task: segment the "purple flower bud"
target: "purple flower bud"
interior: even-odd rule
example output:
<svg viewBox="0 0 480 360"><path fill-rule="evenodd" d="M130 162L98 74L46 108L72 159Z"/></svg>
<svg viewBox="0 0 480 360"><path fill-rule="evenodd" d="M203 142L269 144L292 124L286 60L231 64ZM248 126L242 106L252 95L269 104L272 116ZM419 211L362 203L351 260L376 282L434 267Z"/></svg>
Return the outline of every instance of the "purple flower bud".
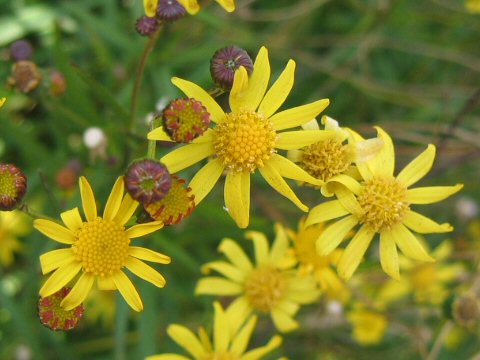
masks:
<svg viewBox="0 0 480 360"><path fill-rule="evenodd" d="M155 17L141 16L142 17L138 18L135 26L138 33L143 36L149 36L151 35L157 30L158 26L158 22L156 18Z"/></svg>
<svg viewBox="0 0 480 360"><path fill-rule="evenodd" d="M246 70L249 75L253 69L253 63L246 51L239 47L235 46L228 46L216 51L211 60L210 65L210 69L211 75L215 83L223 89L226 90L230 90L233 84L235 72L242 65Z"/></svg>
<svg viewBox="0 0 480 360"><path fill-rule="evenodd" d="M10 55L11 59L15 61L26 60L30 60L32 56L33 52L33 48L29 41L23 40L18 40L11 44L10 49Z"/></svg>
<svg viewBox="0 0 480 360"><path fill-rule="evenodd" d="M158 201L164 198L170 189L171 185L171 177L165 165L157 161L148 159L134 161L127 169L125 177L125 182L128 193L136 200L145 204L149 204L153 202Z"/></svg>
<svg viewBox="0 0 480 360"><path fill-rule="evenodd" d="M25 194L27 187L27 179L23 172L13 164L4 164L0 163L0 210L5 210L10 211L17 207Z"/></svg>
<svg viewBox="0 0 480 360"><path fill-rule="evenodd" d="M157 19L167 22L172 22L177 20L181 18L186 15L186 11L184 7L176 0L159 0L157 10Z"/></svg>

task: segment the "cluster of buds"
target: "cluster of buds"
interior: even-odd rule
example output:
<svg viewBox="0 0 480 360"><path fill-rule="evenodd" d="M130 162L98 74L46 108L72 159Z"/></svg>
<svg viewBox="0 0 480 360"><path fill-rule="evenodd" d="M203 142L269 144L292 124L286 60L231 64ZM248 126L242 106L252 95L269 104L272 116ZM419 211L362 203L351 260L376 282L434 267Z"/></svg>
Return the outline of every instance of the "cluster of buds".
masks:
<svg viewBox="0 0 480 360"><path fill-rule="evenodd" d="M186 15L186 9L176 0L158 0L154 1L146 0L146 9L147 15L139 18L136 23L136 29L139 34L143 36L149 36L156 32L161 22L173 22L181 18Z"/></svg>
<svg viewBox="0 0 480 360"><path fill-rule="evenodd" d="M20 203L26 192L27 186L27 179L24 173L19 168L12 164L8 164L0 163L0 210L7 211L15 209Z"/></svg>

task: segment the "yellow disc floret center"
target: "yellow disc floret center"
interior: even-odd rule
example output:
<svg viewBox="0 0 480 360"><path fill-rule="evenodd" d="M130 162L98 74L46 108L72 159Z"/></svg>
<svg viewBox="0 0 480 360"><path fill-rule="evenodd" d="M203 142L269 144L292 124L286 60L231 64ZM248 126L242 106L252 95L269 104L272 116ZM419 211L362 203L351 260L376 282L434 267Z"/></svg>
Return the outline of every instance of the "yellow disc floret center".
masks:
<svg viewBox="0 0 480 360"><path fill-rule="evenodd" d="M251 111L241 111L227 114L224 120L217 125L214 131L214 147L216 155L221 159L228 170L236 172L253 172L259 167L263 167L264 163L271 157L274 152L276 137L276 133L270 120L259 113Z"/></svg>
<svg viewBox="0 0 480 360"><path fill-rule="evenodd" d="M397 182L395 178L374 178L366 183L358 197L358 201L363 211L360 221L373 230L379 232L390 229L394 226L402 222L403 218L409 210L409 204L406 200L406 195L407 189Z"/></svg>
<svg viewBox="0 0 480 360"><path fill-rule="evenodd" d="M17 195L16 180L16 176L8 171L0 171L0 195L5 195L10 197L14 197Z"/></svg>
<svg viewBox="0 0 480 360"><path fill-rule="evenodd" d="M265 266L253 270L248 277L245 284L245 294L250 304L253 308L263 312L268 312L271 310L282 300L286 293L287 287L287 283L283 274L278 270L269 266Z"/></svg>
<svg viewBox="0 0 480 360"><path fill-rule="evenodd" d="M84 222L82 227L77 234L77 239L72 246L73 251L77 261L81 262L85 272L91 273L97 276L107 276L120 269L124 266L128 257L130 240L127 236L123 227L112 221L102 219L98 217L94 221Z"/></svg>
<svg viewBox="0 0 480 360"><path fill-rule="evenodd" d="M311 175L316 178L325 181L327 181L333 177L346 171L353 161L354 157L354 153L350 145L346 144L343 144L341 140L333 138L315 143L305 148L302 155L300 166Z"/></svg>

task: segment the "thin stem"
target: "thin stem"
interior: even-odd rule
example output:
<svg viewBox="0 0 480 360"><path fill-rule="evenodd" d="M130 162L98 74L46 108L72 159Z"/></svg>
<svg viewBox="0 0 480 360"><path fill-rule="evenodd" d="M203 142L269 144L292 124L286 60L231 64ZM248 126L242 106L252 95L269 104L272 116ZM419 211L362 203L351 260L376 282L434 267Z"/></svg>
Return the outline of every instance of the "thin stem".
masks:
<svg viewBox="0 0 480 360"><path fill-rule="evenodd" d="M57 222L58 221L54 219L41 213L31 209L26 203L22 203L17 209L20 211L24 212L25 214L29 216L33 219L46 219L55 222Z"/></svg>
<svg viewBox="0 0 480 360"><path fill-rule="evenodd" d="M448 320L449 321L446 321L436 339L433 345L431 350L426 359L427 360L436 360L438 357L446 339L448 335L453 328L454 327L454 323L452 321Z"/></svg>

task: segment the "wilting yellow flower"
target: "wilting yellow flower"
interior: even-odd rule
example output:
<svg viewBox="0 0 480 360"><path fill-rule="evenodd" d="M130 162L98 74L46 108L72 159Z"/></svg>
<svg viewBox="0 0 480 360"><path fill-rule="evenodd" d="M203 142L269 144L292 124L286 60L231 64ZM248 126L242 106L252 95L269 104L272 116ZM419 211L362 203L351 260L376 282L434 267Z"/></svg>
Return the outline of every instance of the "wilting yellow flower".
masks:
<svg viewBox="0 0 480 360"><path fill-rule="evenodd" d="M376 129L384 144L379 154L372 160L356 165L363 179L361 183L346 175L336 176L329 185L336 196L336 200L323 203L312 209L306 221L306 226L342 217L342 219L327 227L317 240L317 249L320 255L327 255L333 251L356 225L361 225L342 255L338 264L339 275L345 279L349 279L355 271L376 233L380 234L380 260L383 270L393 278L399 279L399 267L397 247L409 258L424 261L434 261L426 252L411 230L421 234L450 232L453 228L449 223L440 224L410 209L412 204L428 204L440 201L459 191L464 185L408 188L426 175L431 168L435 155L435 146L431 145L411 162L395 177L393 176L395 161L393 143L389 135L380 128ZM364 140L357 134L353 134L355 142Z"/></svg>
<svg viewBox="0 0 480 360"><path fill-rule="evenodd" d="M143 304L139 295L131 281L123 271L124 267L136 275L158 287L163 287L166 282L162 275L140 260L145 260L163 264L170 264L170 257L145 248L130 245L131 239L151 233L163 227L162 222L153 222L136 225L125 230L125 226L139 205L128 193L124 196L124 177L119 177L114 185L101 218L97 214L97 208L93 191L86 178L81 177L79 181L82 201L86 221L83 220L77 208L62 213L61 217L65 227L49 220L40 219L34 220L34 227L48 237L60 243L70 245L70 247L51 251L40 256L40 261L43 274L55 271L44 284L39 292L42 297L51 295L66 285L79 273L81 274L69 294L63 299L61 306L67 310L71 309L82 303L89 293L95 279L100 290L113 290L118 289L126 301L135 311L143 310Z"/></svg>
<svg viewBox="0 0 480 360"><path fill-rule="evenodd" d="M0 98L0 108L3 106L6 101L6 98L4 97L2 98Z"/></svg>
<svg viewBox="0 0 480 360"><path fill-rule="evenodd" d="M388 323L387 318L382 313L362 308L357 308L347 314L347 320L352 324L353 328L352 338L362 345L371 345L379 343L383 339Z"/></svg>
<svg viewBox="0 0 480 360"><path fill-rule="evenodd" d="M449 257L452 251L452 245L449 241L445 241L432 251L432 256L437 260L433 262L420 263L404 257L399 257L400 268L402 271L402 277L400 280L390 281L382 287L377 297L387 302L400 298L413 293L416 302L427 303L436 305L440 305L449 296L448 284L462 276L465 272L463 265L459 263L454 263L450 264L445 262Z"/></svg>
<svg viewBox="0 0 480 360"><path fill-rule="evenodd" d="M282 341L281 336L275 336L264 346L247 351L247 347L255 327L257 320L256 316L251 316L238 331L232 328L227 315L218 302L214 302L214 310L213 341L209 338L205 329L201 327L198 332L198 337L190 330L182 325L174 324L170 325L167 329L167 333L173 340L187 351L190 355L189 357L175 354L166 354L149 356L144 360L234 360L258 360L262 358L280 345Z"/></svg>
<svg viewBox="0 0 480 360"><path fill-rule="evenodd" d="M319 185L323 183L314 178L291 161L276 153L276 149L290 150L300 148L335 135L332 131L300 131L278 132L282 130L299 126L309 121L323 110L329 103L328 99L319 100L309 104L275 113L285 100L293 85L295 62L290 60L285 69L267 93L266 92L270 76L270 67L267 49L262 47L257 56L250 79L244 67L240 67L236 72L229 100L231 112L225 113L220 106L207 92L194 83L174 77L171 81L188 96L204 104L217 126L209 129L191 143L174 150L160 159L168 168L171 173L175 173L209 157L208 163L198 171L190 183L197 204L208 194L225 171L226 175L224 192L225 206L238 225L243 228L249 224L250 194L250 176L257 170L274 189L289 199L303 211L309 210L297 197L284 179L287 178ZM148 138L152 140L172 141L161 127L149 133Z"/></svg>
<svg viewBox="0 0 480 360"><path fill-rule="evenodd" d="M466 0L465 3L465 7L469 13L478 14L480 13L480 0Z"/></svg>
<svg viewBox="0 0 480 360"><path fill-rule="evenodd" d="M291 261L294 265L299 265L299 276L308 276L312 274L321 288L329 298L339 300L343 302L347 301L350 294L348 289L332 267L336 265L343 251L342 249L336 249L330 254L326 256L320 256L316 251L315 243L317 239L324 230L326 224L320 223L309 227L305 227L304 219L302 219L299 224L297 233L287 228L286 233L293 243L293 247L288 252L287 261Z"/></svg>
<svg viewBox="0 0 480 360"><path fill-rule="evenodd" d="M337 121L327 116L323 116L320 121L324 126L325 130L331 130L335 135L328 139L319 141L301 149L289 150L287 155L289 159L297 163L312 176L325 182L340 174L346 174L356 178L360 177L355 167L355 162L364 162L374 157L380 150L383 144L381 140L377 138L361 141L344 143L349 136L349 132L339 126ZM320 130L318 123L315 119L301 126L305 130ZM327 196L331 196L324 187L322 187L322 193Z"/></svg>
<svg viewBox="0 0 480 360"><path fill-rule="evenodd" d="M0 262L4 267L8 267L13 263L14 257L14 253L19 252L23 247L23 246L17 237L27 235L31 230L31 223L26 215L18 211L0 211Z"/></svg>
<svg viewBox="0 0 480 360"><path fill-rule="evenodd" d="M216 261L208 263L203 266L204 271L214 270L226 278L215 276L202 278L198 283L196 289L196 294L205 294L221 296L238 296L226 311L235 330L254 311L262 313L269 313L277 329L283 332L291 331L298 327L298 323L292 318L298 311L301 304L307 304L316 300L320 294L312 277L301 277L294 271L291 263L285 261L288 245L288 241L285 231L281 225L275 225L276 237L270 249L267 238L263 233L252 231L245 232L246 237L254 242L256 264L253 264L245 253L236 242L228 238L223 239L219 247L219 251L225 254L229 261Z"/></svg>

